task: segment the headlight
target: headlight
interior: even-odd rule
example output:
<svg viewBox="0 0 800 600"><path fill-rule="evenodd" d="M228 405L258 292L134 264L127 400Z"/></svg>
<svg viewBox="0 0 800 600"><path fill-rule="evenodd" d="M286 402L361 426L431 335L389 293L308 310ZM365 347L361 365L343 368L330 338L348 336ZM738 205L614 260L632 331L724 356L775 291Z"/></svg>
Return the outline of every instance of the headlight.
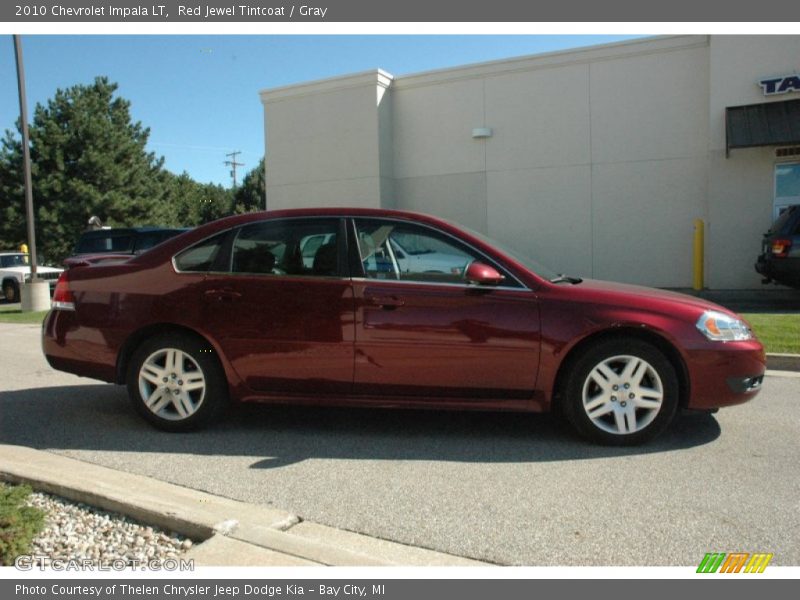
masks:
<svg viewBox="0 0 800 600"><path fill-rule="evenodd" d="M754 339L752 332L745 322L732 316L716 311L705 311L698 320L696 324L697 329L707 337L710 341L742 341Z"/></svg>

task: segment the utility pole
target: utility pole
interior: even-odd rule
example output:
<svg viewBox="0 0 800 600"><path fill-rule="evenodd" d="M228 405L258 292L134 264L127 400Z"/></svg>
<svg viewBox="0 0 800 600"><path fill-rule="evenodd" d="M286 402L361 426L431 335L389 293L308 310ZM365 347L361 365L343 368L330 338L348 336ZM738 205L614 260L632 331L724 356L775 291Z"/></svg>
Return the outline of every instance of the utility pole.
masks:
<svg viewBox="0 0 800 600"><path fill-rule="evenodd" d="M235 193L237 186L237 179L236 172L237 166L242 166L245 164L236 161L237 155L241 154L241 151L235 151L230 153L226 154L227 157L231 157L231 160L225 160L224 164L232 167L231 174L233 181L233 189Z"/></svg>
<svg viewBox="0 0 800 600"><path fill-rule="evenodd" d="M19 35L13 35L17 72L22 138L23 162L26 207L27 227L27 233L32 282L37 280L37 253L35 239L34 214L32 194L32 184L30 160L29 135L28 128L24 69L21 42Z"/></svg>
<svg viewBox="0 0 800 600"><path fill-rule="evenodd" d="M35 232L30 153L30 145L23 59L21 41L19 35L13 35L16 60L21 124L23 158L28 242L30 269L30 280L23 282L20 290L21 312L33 312L47 309L50 305L49 285L47 281L40 280L37 275L37 253L35 239Z"/></svg>

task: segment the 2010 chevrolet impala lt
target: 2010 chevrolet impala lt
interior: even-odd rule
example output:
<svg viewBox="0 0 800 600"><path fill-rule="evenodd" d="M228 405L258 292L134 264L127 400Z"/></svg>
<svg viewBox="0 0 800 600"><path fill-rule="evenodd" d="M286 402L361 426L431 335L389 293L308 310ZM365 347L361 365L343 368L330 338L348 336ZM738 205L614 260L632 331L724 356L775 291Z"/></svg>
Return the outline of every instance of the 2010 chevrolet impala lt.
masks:
<svg viewBox="0 0 800 600"><path fill-rule="evenodd" d="M693 297L659 290L558 275L485 237L432 216L395 211L360 209L307 209L249 214L226 218L191 230L129 260L76 267L64 273L56 286L52 308L43 324L43 350L53 368L126 386L135 409L152 424L170 431L192 430L217 420L230 400L396 407L532 411L560 410L581 435L599 443L625 445L639 444L664 431L680 408L709 410L750 400L759 390L765 370L765 353L745 322L726 309Z"/></svg>

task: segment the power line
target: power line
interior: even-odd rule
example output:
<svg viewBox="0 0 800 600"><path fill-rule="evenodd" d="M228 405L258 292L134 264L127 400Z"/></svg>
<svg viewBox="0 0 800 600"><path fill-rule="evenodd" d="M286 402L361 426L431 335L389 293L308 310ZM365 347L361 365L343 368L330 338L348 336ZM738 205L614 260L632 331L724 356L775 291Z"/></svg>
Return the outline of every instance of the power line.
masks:
<svg viewBox="0 0 800 600"><path fill-rule="evenodd" d="M237 166L242 166L245 164L236 161L237 155L241 154L241 151L234 151L225 155L232 158L223 162L224 164L232 167L231 174L233 181L233 190L235 191L237 187L237 179L236 172Z"/></svg>

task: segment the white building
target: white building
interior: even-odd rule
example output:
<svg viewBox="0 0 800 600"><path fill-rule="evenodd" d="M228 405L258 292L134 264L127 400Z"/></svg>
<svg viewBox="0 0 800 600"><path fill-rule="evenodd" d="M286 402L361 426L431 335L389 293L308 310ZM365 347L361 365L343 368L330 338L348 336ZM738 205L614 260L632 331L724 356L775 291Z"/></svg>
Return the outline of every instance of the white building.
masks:
<svg viewBox="0 0 800 600"><path fill-rule="evenodd" d="M272 209L308 206L362 206L408 209L444 216L504 241L563 273L667 287L691 287L693 223L698 217L706 221L705 285L715 289L758 288L761 282L753 267L763 234L782 205L800 202L800 36L712 36L659 37L396 77L381 70L261 91L265 117L268 208Z"/></svg>

